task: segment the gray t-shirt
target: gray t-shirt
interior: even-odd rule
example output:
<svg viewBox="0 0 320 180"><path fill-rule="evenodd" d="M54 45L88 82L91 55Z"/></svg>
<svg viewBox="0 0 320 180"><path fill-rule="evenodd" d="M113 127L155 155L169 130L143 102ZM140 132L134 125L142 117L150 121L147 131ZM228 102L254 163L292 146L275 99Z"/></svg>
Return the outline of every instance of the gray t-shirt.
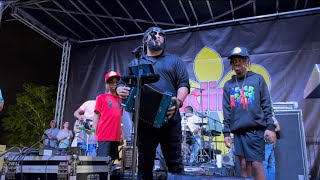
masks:
<svg viewBox="0 0 320 180"><path fill-rule="evenodd" d="M55 138L51 140L47 138L47 139L44 140L44 148L56 148L57 146L57 135L59 131L59 129L57 128L53 128L55 129L49 128L51 129L47 129L44 133L49 137L51 136Z"/></svg>

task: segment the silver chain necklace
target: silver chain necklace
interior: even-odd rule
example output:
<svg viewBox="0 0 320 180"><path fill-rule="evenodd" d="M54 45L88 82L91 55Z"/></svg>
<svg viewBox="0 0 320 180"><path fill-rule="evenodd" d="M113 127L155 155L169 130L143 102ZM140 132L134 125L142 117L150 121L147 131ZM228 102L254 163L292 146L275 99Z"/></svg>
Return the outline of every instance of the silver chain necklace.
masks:
<svg viewBox="0 0 320 180"><path fill-rule="evenodd" d="M246 79L246 73L244 79L244 80L242 84L242 87L240 88L240 87L237 80L239 78L237 77L236 76L236 81L237 85L239 88L239 89L242 89L244 86Z"/></svg>

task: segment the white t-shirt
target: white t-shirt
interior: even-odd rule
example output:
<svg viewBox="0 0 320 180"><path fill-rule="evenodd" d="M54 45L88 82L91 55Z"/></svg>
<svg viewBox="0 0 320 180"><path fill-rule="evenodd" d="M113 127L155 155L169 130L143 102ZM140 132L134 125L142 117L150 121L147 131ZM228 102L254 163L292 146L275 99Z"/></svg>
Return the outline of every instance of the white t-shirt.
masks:
<svg viewBox="0 0 320 180"><path fill-rule="evenodd" d="M193 114L191 116L187 116L187 126L191 132L194 132L195 129L200 128L199 122L200 123L201 123L201 119L197 116Z"/></svg>
<svg viewBox="0 0 320 180"><path fill-rule="evenodd" d="M84 116L88 118L86 119L91 119L92 121L94 114L95 107L96 101L94 100L90 100L85 102L80 106L80 109L84 111Z"/></svg>

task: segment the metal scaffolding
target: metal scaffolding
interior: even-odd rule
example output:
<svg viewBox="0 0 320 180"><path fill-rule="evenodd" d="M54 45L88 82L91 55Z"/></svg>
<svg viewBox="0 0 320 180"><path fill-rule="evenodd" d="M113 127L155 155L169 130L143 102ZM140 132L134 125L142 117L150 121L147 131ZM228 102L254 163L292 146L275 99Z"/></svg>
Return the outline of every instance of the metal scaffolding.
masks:
<svg viewBox="0 0 320 180"><path fill-rule="evenodd" d="M62 125L63 115L64 111L65 101L67 86L68 73L69 67L70 55L71 49L71 45L68 40L64 43L63 44L63 48L61 61L60 74L59 78L57 95L56 102L55 119L57 122L57 127L61 127Z"/></svg>
<svg viewBox="0 0 320 180"><path fill-rule="evenodd" d="M237 24L261 21L278 18L285 18L295 16L300 16L311 14L320 13L320 1L302 0L277 0L271 1L241 0L237 1L233 0L155 0L146 1L136 0L129 1L121 0L106 1L96 0L92 1L76 0L65 1L49 0L14 0L8 1L0 0L0 23L2 13L7 7L11 7L11 15L15 18L52 42L58 46L63 48L57 98L55 117L59 126L63 119L63 115L66 92L70 53L71 47L70 42L75 43L91 43L107 41L121 40L141 37L144 30L151 26L160 26L168 34L212 28ZM156 9L154 5L158 5Z"/></svg>

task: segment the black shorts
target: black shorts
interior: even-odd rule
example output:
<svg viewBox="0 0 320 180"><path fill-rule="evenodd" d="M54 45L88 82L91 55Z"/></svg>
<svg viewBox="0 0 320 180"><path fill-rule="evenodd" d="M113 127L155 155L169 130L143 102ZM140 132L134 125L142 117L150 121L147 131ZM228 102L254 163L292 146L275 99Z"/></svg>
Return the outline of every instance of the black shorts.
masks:
<svg viewBox="0 0 320 180"><path fill-rule="evenodd" d="M264 130L250 130L243 132L234 134L234 146L235 150L234 155L245 157L246 161L257 161L261 162L264 161L265 151Z"/></svg>
<svg viewBox="0 0 320 180"><path fill-rule="evenodd" d="M118 147L120 143L115 141L98 141L98 147L97 156L100 156L105 157L110 156L112 160L118 159L119 157Z"/></svg>

